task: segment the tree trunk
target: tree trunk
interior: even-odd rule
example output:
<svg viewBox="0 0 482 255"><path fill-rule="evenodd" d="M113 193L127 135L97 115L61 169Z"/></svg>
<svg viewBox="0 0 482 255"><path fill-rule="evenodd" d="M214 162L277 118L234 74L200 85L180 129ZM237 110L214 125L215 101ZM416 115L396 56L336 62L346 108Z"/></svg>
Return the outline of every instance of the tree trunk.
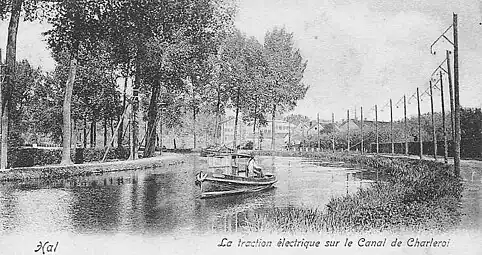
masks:
<svg viewBox="0 0 482 255"><path fill-rule="evenodd" d="M193 149L196 149L197 145L196 147L196 139L197 141L196 132L196 108L194 105L193 110Z"/></svg>
<svg viewBox="0 0 482 255"><path fill-rule="evenodd" d="M111 133L112 139L111 137L111 142L110 146L113 147L114 147L114 141L115 137L114 136L115 132L114 125L114 121L112 117L110 119L110 125Z"/></svg>
<svg viewBox="0 0 482 255"><path fill-rule="evenodd" d="M255 103L254 115L253 130L253 151L256 147L255 146L257 138L256 140L256 126L257 118L256 116L257 112L257 108L258 104L256 103Z"/></svg>
<svg viewBox="0 0 482 255"><path fill-rule="evenodd" d="M160 90L160 83L157 79L152 86L151 95L148 111L148 120L146 134L145 138L146 140L144 153L144 157L153 157L155 152L156 141L157 133L157 128L156 130L158 115L158 102Z"/></svg>
<svg viewBox="0 0 482 255"><path fill-rule="evenodd" d="M117 137L117 145L120 149L121 148L123 147L122 142L123 144L124 126L124 122L122 117L120 115L119 120L121 123L121 125L119 127ZM126 109L126 103L127 98L126 94L128 82L128 78L126 75L125 79L124 86L123 98L122 109ZM123 114L122 112L121 114Z"/></svg>
<svg viewBox="0 0 482 255"><path fill-rule="evenodd" d="M237 132L238 122L239 110L240 104L239 106L240 96L240 87L238 87L237 93L236 106L235 121L234 130L233 147L234 151L237 152Z"/></svg>
<svg viewBox="0 0 482 255"><path fill-rule="evenodd" d="M85 116L84 118L83 133L83 148L86 148L87 146L87 121Z"/></svg>
<svg viewBox="0 0 482 255"><path fill-rule="evenodd" d="M97 122L95 122L94 125L93 129L94 135L94 146L93 146L95 149L97 142L96 144L97 140Z"/></svg>
<svg viewBox="0 0 482 255"><path fill-rule="evenodd" d="M71 149L72 147L75 148L76 146L77 137L76 132L76 119L73 119L71 126Z"/></svg>
<svg viewBox="0 0 482 255"><path fill-rule="evenodd" d="M76 54L71 56L70 65L68 79L66 84L66 88L64 100L63 105L63 128L64 126L63 135L63 143L62 158L61 165L68 165L72 164L71 157L71 151L70 144L71 136L70 138L71 118L71 102L72 92L76 74L77 67L77 63Z"/></svg>
<svg viewBox="0 0 482 255"><path fill-rule="evenodd" d="M90 147L93 148L94 146L94 121L92 121L90 125Z"/></svg>
<svg viewBox="0 0 482 255"><path fill-rule="evenodd" d="M0 114L1 118L1 141L0 164L0 169L4 171L7 167L8 130L8 116L11 103L11 90L13 86L16 62L16 50L17 36L19 21L23 0L12 0L11 15L9 23L8 31L6 59L6 72L5 83L1 84L3 88L0 89L1 106L1 110Z"/></svg>
<svg viewBox="0 0 482 255"><path fill-rule="evenodd" d="M108 135L107 132L108 132L107 125L107 119L108 118L104 117L103 128L104 126L104 131L103 135L104 139L103 147L106 148L107 146Z"/></svg>
<svg viewBox="0 0 482 255"><path fill-rule="evenodd" d="M163 144L162 133L163 132L162 127L162 110L161 112L160 115L161 113L159 124L159 141L160 155L162 155Z"/></svg>
<svg viewBox="0 0 482 255"><path fill-rule="evenodd" d="M219 141L220 135L221 137L220 130L221 130L220 125L220 106L221 104L220 99L221 101L220 94L220 85L218 81L217 96L216 115L215 131L214 134L215 144L220 144ZM221 142L224 143L224 141Z"/></svg>
<svg viewBox="0 0 482 255"><path fill-rule="evenodd" d="M272 131L271 136L272 134L272 139L271 150L275 150L275 116L276 108L276 104L273 104L272 119Z"/></svg>
<svg viewBox="0 0 482 255"><path fill-rule="evenodd" d="M129 160L134 160L138 158L138 137L139 131L137 114L139 106L139 97L138 99L140 84L140 79L138 74L137 74L134 81L133 92L132 114L131 127L132 125L132 138L131 143L132 143L130 156ZM135 70L139 70L139 65L137 65Z"/></svg>

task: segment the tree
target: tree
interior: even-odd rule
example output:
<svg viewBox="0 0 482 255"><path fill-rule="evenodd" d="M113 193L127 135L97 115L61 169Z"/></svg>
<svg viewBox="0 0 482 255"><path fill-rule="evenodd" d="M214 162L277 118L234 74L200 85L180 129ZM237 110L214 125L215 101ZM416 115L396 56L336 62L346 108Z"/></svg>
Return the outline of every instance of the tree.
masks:
<svg viewBox="0 0 482 255"><path fill-rule="evenodd" d="M310 122L310 118L304 115L298 114L290 114L284 118L284 120L296 126L302 123L307 124Z"/></svg>
<svg viewBox="0 0 482 255"><path fill-rule="evenodd" d="M69 69L68 76L65 87L65 95L63 103L63 115L62 158L61 165L67 165L72 164L71 157L71 103L73 87L74 85L79 57L83 55L92 54L96 49L104 31L104 22L108 3L104 1L83 0L77 1L64 1L56 3L53 7L56 14L48 19L53 28L44 33L48 38L48 43L53 53L55 59L58 60L64 51L69 57Z"/></svg>
<svg viewBox="0 0 482 255"><path fill-rule="evenodd" d="M220 20L216 17L216 5L222 0L204 0L202 1L181 1L164 3L160 13L161 21L164 25L162 33L151 38L145 52L148 57L142 64L142 74L144 85L151 88L151 97L148 115L148 132L146 138L146 149L143 156L148 157L153 155L156 135L156 123L159 108L157 104L161 84L172 86L184 91L188 102L188 106L192 111L195 127L195 119L202 101L206 86L211 81L210 70L211 66L209 62L210 57L217 52L216 40L219 29L224 29L224 20L219 25Z"/></svg>
<svg viewBox="0 0 482 255"><path fill-rule="evenodd" d="M286 31L285 28L275 28L265 34L264 55L267 63L268 83L268 90L271 97L270 102L272 106L271 112L272 114L272 149L274 149L275 143L274 121L277 112L282 113L286 111L291 110L296 106L298 100L302 99L309 88L302 83L303 74L307 64L303 59L299 50L294 47L293 34Z"/></svg>
<svg viewBox="0 0 482 255"><path fill-rule="evenodd" d="M258 42L254 37L249 37L247 43L246 56L247 64L246 68L248 77L248 81L246 85L246 107L242 108L243 116L243 121L253 124L253 138L256 138L256 126L263 126L267 124L267 117L269 106L269 94L267 93L266 62L263 56L263 45Z"/></svg>
<svg viewBox="0 0 482 255"><path fill-rule="evenodd" d="M17 63L14 84L11 95L11 107L8 113L9 125L9 133L8 146L20 146L26 141L37 142L35 125L31 126L30 124L35 122L39 116L35 114L41 110L48 111L44 108L38 106L39 100L37 93L45 82L45 77L40 69L41 68L33 68L27 60L23 60Z"/></svg>
<svg viewBox="0 0 482 255"><path fill-rule="evenodd" d="M237 149L237 133L239 110L246 106L245 96L247 95L248 82L247 53L247 39L245 35L238 30L236 30L228 39L226 43L226 48L223 53L222 60L222 72L221 70L223 82L227 84L227 92L229 96L230 107L235 109L235 119L233 143L233 148Z"/></svg>
<svg viewBox="0 0 482 255"><path fill-rule="evenodd" d="M480 108L462 108L461 115L461 128L462 144L461 153L463 157L474 158L478 158L482 157L482 112Z"/></svg>
<svg viewBox="0 0 482 255"><path fill-rule="evenodd" d="M16 56L16 47L18 27L23 4L24 0L14 0L8 1L4 0L0 2L0 16L3 20L8 12L10 13L10 17L8 29L7 42L6 62L5 83L0 85L0 115L2 124L1 125L1 137L0 170L5 170L7 166L7 149L9 118L8 120L9 110L11 107L11 92L15 78ZM29 11L25 17L27 18L31 16Z"/></svg>

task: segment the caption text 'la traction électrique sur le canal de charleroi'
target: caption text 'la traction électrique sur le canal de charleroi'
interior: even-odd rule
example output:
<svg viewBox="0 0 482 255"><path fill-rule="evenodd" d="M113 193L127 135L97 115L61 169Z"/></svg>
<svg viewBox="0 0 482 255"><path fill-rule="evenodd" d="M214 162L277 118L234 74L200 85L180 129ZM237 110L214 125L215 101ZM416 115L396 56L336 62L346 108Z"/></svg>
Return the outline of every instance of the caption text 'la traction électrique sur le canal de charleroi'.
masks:
<svg viewBox="0 0 482 255"><path fill-rule="evenodd" d="M330 247L403 247L428 247L441 248L448 247L451 239L439 240L432 238L424 238L412 237L404 239L394 238L392 239L384 238L376 240L372 240L364 237L352 240L350 238L325 240L307 240L304 238L299 239L299 238L294 239L280 238L276 243L271 240L263 240L261 237L254 240L245 240L241 238L235 240L231 240L225 237L224 236L217 245L219 247L248 247L255 248L276 247L280 248L285 247L315 248Z"/></svg>

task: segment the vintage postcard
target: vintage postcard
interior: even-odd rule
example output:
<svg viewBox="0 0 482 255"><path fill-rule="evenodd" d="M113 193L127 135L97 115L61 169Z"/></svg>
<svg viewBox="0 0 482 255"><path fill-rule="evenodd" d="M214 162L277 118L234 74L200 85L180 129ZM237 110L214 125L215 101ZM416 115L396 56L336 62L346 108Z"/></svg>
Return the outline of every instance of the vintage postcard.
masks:
<svg viewBox="0 0 482 255"><path fill-rule="evenodd" d="M78 0L72 1L2 0L0 10L0 254L117 254L433 254L482 255L482 5L481 1L349 0Z"/></svg>

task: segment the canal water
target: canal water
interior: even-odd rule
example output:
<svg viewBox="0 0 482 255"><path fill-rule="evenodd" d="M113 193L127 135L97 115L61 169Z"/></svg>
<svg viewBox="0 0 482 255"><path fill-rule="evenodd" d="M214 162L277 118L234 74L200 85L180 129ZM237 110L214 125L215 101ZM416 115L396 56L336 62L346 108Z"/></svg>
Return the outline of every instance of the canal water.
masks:
<svg viewBox="0 0 482 255"><path fill-rule="evenodd" d="M153 234L157 235L198 234L225 231L237 231L246 219L247 214L257 210L273 207L301 207L322 209L331 198L355 192L361 188L368 187L373 181L374 175L360 170L323 166L322 162L299 158L277 157L261 157L259 163L268 171L277 175L278 181L273 189L257 193L206 199L200 199L199 187L194 185L195 175L199 170L206 170L207 163L205 159L194 155L187 156L185 164L156 169L130 171L52 181L31 181L19 183L0 183L0 236L9 234L64 232L79 234Z"/></svg>

